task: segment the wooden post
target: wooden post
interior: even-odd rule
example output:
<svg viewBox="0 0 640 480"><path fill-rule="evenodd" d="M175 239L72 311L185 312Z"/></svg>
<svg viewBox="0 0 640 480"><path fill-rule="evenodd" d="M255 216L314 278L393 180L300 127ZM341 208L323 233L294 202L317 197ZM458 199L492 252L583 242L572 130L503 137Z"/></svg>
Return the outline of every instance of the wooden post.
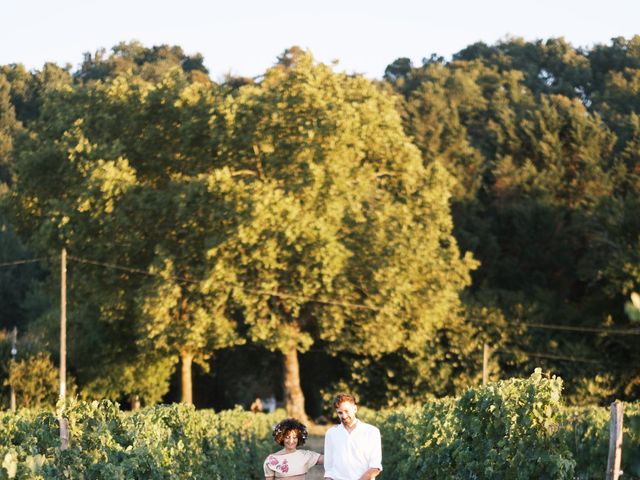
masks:
<svg viewBox="0 0 640 480"><path fill-rule="evenodd" d="M611 405L610 436L609 451L606 480L618 480L623 471L620 470L622 455L623 425L623 403L620 401L614 401Z"/></svg>
<svg viewBox="0 0 640 480"><path fill-rule="evenodd" d="M17 353L17 327L14 327L12 331L12 342L11 355L12 357L11 362L12 366L14 364ZM10 411L15 412L17 407L16 400L16 391L12 383L10 386Z"/></svg>
<svg viewBox="0 0 640 480"><path fill-rule="evenodd" d="M490 350L489 346L485 342L483 349L483 356L482 379L482 384L483 386L487 385L488 381L488 365L490 354Z"/></svg>
<svg viewBox="0 0 640 480"><path fill-rule="evenodd" d="M67 256L66 249L63 248L61 254L61 268L60 311L60 373L59 380L60 386L59 399L61 408L59 420L60 438L60 447L62 451L69 447L69 440L68 421L64 416L64 410L66 403L66 325L67 321L66 302L66 284L67 262Z"/></svg>

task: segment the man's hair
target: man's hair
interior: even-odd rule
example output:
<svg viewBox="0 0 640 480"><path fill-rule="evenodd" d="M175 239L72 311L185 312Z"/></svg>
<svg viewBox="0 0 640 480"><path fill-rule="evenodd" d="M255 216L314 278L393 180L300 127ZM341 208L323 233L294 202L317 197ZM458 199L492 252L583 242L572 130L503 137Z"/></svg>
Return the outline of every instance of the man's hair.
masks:
<svg viewBox="0 0 640 480"><path fill-rule="evenodd" d="M349 402L353 404L353 405L357 405L356 399L354 395L347 393L341 392L343 393L339 393L334 397L333 404L334 408L337 408L341 403L345 402Z"/></svg>

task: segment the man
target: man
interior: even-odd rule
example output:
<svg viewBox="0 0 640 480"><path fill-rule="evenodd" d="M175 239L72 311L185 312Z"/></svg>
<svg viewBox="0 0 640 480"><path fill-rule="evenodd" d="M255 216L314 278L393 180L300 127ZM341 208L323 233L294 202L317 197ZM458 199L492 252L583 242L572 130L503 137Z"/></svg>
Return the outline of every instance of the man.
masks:
<svg viewBox="0 0 640 480"><path fill-rule="evenodd" d="M356 419L357 406L355 397L347 393L341 393L335 396L333 405L340 420L340 424L332 427L326 432L324 448L324 456L325 480L372 480L382 471L381 456L381 437L378 428Z"/></svg>

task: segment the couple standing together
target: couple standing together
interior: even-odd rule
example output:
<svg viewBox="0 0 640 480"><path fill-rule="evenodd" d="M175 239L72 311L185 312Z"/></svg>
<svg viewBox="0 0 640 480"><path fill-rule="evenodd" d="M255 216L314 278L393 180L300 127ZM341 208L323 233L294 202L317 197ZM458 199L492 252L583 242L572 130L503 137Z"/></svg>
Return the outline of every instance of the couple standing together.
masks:
<svg viewBox="0 0 640 480"><path fill-rule="evenodd" d="M264 463L264 474L266 479L286 478L290 480L304 480L309 469L316 464L324 464L325 480L372 480L382 471L381 458L381 438L379 429L356 418L357 404L354 396L347 393L340 393L334 399L333 406L341 423L330 428L325 435L324 455L307 450L298 450L297 447L304 445L308 434L306 427L295 419L287 419L277 424L273 431L274 440L285 448L268 456Z"/></svg>

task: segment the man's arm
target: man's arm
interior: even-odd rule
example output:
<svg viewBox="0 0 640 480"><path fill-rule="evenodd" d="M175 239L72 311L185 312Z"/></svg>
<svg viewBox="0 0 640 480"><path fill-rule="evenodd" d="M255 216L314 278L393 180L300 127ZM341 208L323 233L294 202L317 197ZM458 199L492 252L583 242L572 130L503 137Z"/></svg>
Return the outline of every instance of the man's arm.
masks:
<svg viewBox="0 0 640 480"><path fill-rule="evenodd" d="M332 480L331 474L333 475L332 471L333 463L333 453L331 449L332 443L330 438L331 436L331 430L328 430L325 435L324 446L324 467L325 473L324 480Z"/></svg>
<svg viewBox="0 0 640 480"><path fill-rule="evenodd" d="M370 443L369 446L370 449L369 454L369 469L361 476L359 480L371 480L380 474L382 467L382 457L381 436L378 429L374 428L369 438Z"/></svg>
<svg viewBox="0 0 640 480"><path fill-rule="evenodd" d="M377 468L370 468L361 476L359 480L371 480L378 476L381 470Z"/></svg>

